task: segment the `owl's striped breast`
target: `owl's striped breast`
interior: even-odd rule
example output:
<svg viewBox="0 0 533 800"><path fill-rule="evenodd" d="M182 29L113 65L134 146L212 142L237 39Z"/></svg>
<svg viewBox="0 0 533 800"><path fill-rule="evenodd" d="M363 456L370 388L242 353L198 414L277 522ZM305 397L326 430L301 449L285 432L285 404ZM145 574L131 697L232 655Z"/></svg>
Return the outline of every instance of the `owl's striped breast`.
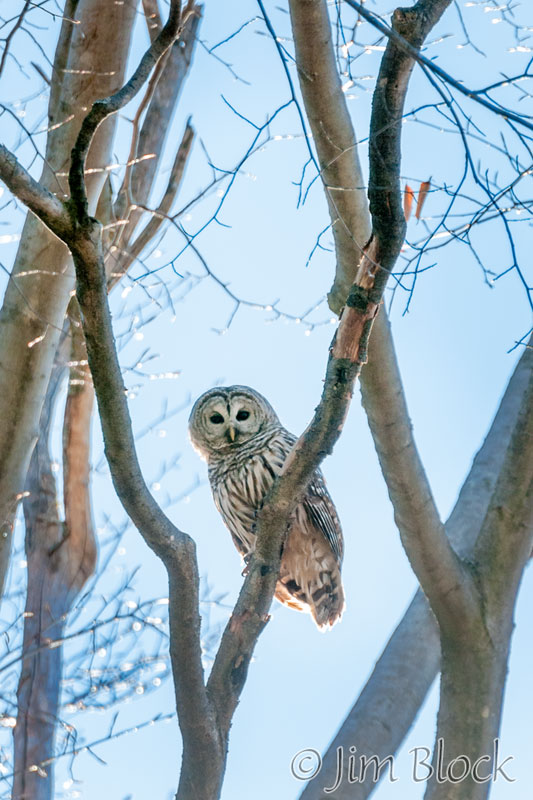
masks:
<svg viewBox="0 0 533 800"><path fill-rule="evenodd" d="M231 533L237 547L243 556L247 556L255 548L255 523L256 513L280 471L288 453L296 439L284 429L271 427L241 445L233 445L222 457L211 459L209 465L209 477L215 503Z"/></svg>

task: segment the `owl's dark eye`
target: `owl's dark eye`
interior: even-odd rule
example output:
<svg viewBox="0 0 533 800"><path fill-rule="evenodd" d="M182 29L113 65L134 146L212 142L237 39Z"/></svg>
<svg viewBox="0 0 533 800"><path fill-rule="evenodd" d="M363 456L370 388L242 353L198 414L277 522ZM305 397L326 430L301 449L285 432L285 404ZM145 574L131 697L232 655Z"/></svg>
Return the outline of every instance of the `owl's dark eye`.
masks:
<svg viewBox="0 0 533 800"><path fill-rule="evenodd" d="M210 420L213 424L219 424L223 423L224 419L222 415L218 413L213 413L215 414L211 415Z"/></svg>
<svg viewBox="0 0 533 800"><path fill-rule="evenodd" d="M249 418L250 414L248 411L244 410L239 410L236 415L237 422L238 421L243 421Z"/></svg>

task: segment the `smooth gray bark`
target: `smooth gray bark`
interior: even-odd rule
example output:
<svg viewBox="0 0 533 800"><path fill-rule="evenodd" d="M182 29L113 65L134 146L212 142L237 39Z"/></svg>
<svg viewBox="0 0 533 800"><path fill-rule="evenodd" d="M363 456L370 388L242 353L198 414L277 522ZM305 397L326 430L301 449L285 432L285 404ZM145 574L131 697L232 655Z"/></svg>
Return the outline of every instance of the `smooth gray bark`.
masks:
<svg viewBox="0 0 533 800"><path fill-rule="evenodd" d="M26 485L27 496L23 500L26 532L25 544L28 566L28 583L25 610L22 664L17 694L17 722L14 732L14 767L13 800L52 800L54 793L54 741L58 722L62 672L62 635L73 601L94 569L96 558L96 547L92 525L89 489L90 422L94 395L87 367L77 369L77 380L85 374L85 381L70 387L65 416L64 471L64 487L65 521L59 519L56 482L53 472L48 442L56 398L61 386L71 340L65 335L60 345L41 417L40 436L31 458ZM80 330L72 357L78 359L83 342Z"/></svg>
<svg viewBox="0 0 533 800"><path fill-rule="evenodd" d="M364 687L323 757L323 766L320 775L306 786L301 796L303 800L317 800L331 795L337 800L366 800L375 788L371 772L363 783L348 785L345 781L333 795L324 794L323 787L335 785L337 748L342 746L347 753L350 746L357 745L359 755L378 755L380 759L396 753L414 721L440 668L440 642L436 620L422 591L418 590L404 616L384 649ZM515 368L485 440L477 454L446 525L447 534L457 551L462 555L472 552L503 464L507 447L521 407L531 368L528 352L524 351ZM370 360L363 370L367 375L375 361L372 348L381 353L380 330L376 324L370 344ZM375 396L372 389L361 380L362 390L367 392L366 402Z"/></svg>
<svg viewBox="0 0 533 800"><path fill-rule="evenodd" d="M28 213L16 259L0 313L0 448L2 455L0 465L0 591L4 581L9 559L12 525L33 448L37 439L40 415L66 310L74 284L72 262L66 246L47 229L37 217ZM79 20L79 24L63 23L55 58L53 90L50 97L49 125L64 123L49 132L46 149L46 162L39 182L62 199L67 191L66 179L56 173L68 171L71 151L87 108L97 98L105 95L122 84L135 12L135 2L111 3L106 0L69 0L65 7L65 16ZM99 130L93 142L88 164L92 168L105 167L109 162L116 119L109 119ZM90 209L94 211L107 174L103 171L86 176Z"/></svg>
<svg viewBox="0 0 533 800"><path fill-rule="evenodd" d="M334 785L337 746L348 748L356 742L361 753L383 757L395 753L413 721L440 666L440 647L436 623L423 594L419 591L379 660L368 682L327 752L320 777L305 788L302 798L324 797L321 787ZM346 168L340 202L348 207L344 219L358 218L363 225L369 214L364 204L357 209L354 203L362 185L361 171L351 154L356 152L357 143L338 76L331 40L331 29L326 4L320 0L291 0L291 16L301 89L323 175L329 166L328 151L338 142L343 142ZM415 498L425 494L429 501L422 510L426 518L422 526L438 527L440 523L414 443L388 323L384 314L380 312L369 345L369 362L363 370L361 380L364 403L387 481L402 464L383 458L390 434L391 410L403 453L403 465L410 478L410 495ZM459 555L470 551L480 528L502 461L521 396L520 382L527 376L522 359L515 373L486 442L477 457L446 528ZM353 259L342 257L343 250L334 226L337 256L337 276L329 299L333 309L346 298L339 289L353 273ZM418 512L408 495L398 499L397 485L393 500L400 526L416 531ZM369 779L362 784L340 787L335 797L368 797L375 786ZM332 224L336 220L326 186ZM440 4L424 3L426 12Z"/></svg>
<svg viewBox="0 0 533 800"><path fill-rule="evenodd" d="M68 313L71 321L66 324L41 417L39 440L33 452L26 487L29 496L24 499L28 584L24 624L23 661L19 682L17 724L14 730L14 797L51 800L54 793L54 741L60 715L60 689L62 674L62 633L73 603L94 568L96 555L89 490L91 421L94 395L76 300L71 300ZM183 44L175 43L157 84L157 90L142 122L140 143L132 136L132 161L142 152L157 151L159 157L131 166L130 175L135 181L137 168L149 164L151 168L142 170L142 181L137 180L135 198L147 201L158 174L164 139L191 61L200 15L191 17ZM63 424L63 500L65 519L61 521L58 514L58 492L51 466L47 443L53 415L54 395L60 387L66 361L71 361L69 389ZM193 140L193 128L186 128L186 146L180 146L164 197L168 211L176 195ZM97 218L107 225L114 219L111 191L107 182L96 210ZM162 221L157 218L155 227L149 223L137 248L137 253L152 240ZM51 194L45 214L65 213L60 204ZM135 259L126 236L127 259L121 260L121 274ZM117 257L107 248L106 274L112 273ZM109 289L117 280L115 275L108 283ZM148 139L142 135L145 130L150 132Z"/></svg>

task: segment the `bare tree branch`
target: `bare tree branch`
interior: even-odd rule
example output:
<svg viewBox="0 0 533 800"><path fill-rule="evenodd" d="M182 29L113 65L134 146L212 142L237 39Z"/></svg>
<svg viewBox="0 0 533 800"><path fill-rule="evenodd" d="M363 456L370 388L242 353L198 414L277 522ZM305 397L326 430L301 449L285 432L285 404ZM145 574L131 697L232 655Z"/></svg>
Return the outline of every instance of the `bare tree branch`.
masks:
<svg viewBox="0 0 533 800"><path fill-rule="evenodd" d="M158 206L152 214L151 218L132 243L128 245L126 250L118 259L118 266L114 266L112 284L116 283L129 268L134 261L154 238L169 215L173 203L179 189L191 150L194 138L194 130L188 120L183 137L175 157L164 194Z"/></svg>
<svg viewBox="0 0 533 800"><path fill-rule="evenodd" d="M390 443L388 437L375 439L382 466L387 452L389 459L385 473L403 543L414 569L436 612L440 611L443 625L446 619L452 624L459 609L468 607L470 615L478 611L477 598L471 577L452 549L437 514L434 502L411 436L406 441L407 411L405 406L397 412L400 418L393 427L402 431L401 440L405 446L400 470L398 442ZM358 283L367 290L373 285L378 296L393 266L404 238L405 222L399 188L400 141L398 125L402 117L406 88L414 61L390 39L382 61L374 95L370 140L370 175L369 196L373 227L372 239L359 268ZM306 92L313 116L322 96L324 108L314 126L320 137L327 111L329 120L340 120L338 127L342 131L344 151L353 154L356 146L354 135L342 93L331 46L329 21L325 3L292 0L294 34L302 88ZM419 2L411 9L397 9L393 16L393 25L418 51L427 33L440 17L450 2ZM341 328L333 349L334 356L347 351L343 338L357 342L354 332L362 323L357 306L366 299L360 294L350 299L342 317L346 324ZM323 42L320 63L327 57L326 86L312 84L300 61L300 51L306 68L313 69L311 46L317 41ZM346 166L345 187L351 187L360 175L352 159ZM307 27L310 5L314 10L315 27L312 38ZM346 199L354 220L361 219L361 211ZM389 415L395 406L389 402L382 407L382 414ZM344 262L339 270L345 281L347 269ZM330 205L330 213L335 226L335 218ZM390 388L385 378L381 385ZM389 458L394 453L394 463Z"/></svg>
<svg viewBox="0 0 533 800"><path fill-rule="evenodd" d="M155 40L162 28L162 23L157 0L143 0L143 8L150 37L151 43Z"/></svg>
<svg viewBox="0 0 533 800"><path fill-rule="evenodd" d="M139 91L150 70L183 28L183 21L179 14L179 3L173 2L167 22L161 33L143 57L131 80L112 97L95 104L83 124L74 150L70 176L71 191L77 199L74 206L79 226L69 237L68 243L73 255L77 277L77 295L81 310L89 363L97 397L106 453L114 485L127 512L149 545L163 561L169 574L171 651L179 723L183 736L183 755L178 798L210 798L218 794L225 765L225 754L205 687L201 657L198 585L199 581L194 541L169 521L152 497L143 477L137 458L123 381L115 346L107 297L107 286L103 259L100 224L87 216L83 163L94 132L105 116L121 107ZM199 764L205 765L201 785L197 785Z"/></svg>
<svg viewBox="0 0 533 800"><path fill-rule="evenodd" d="M377 662L366 684L323 757L323 766L319 776L308 784L302 794L302 800L313 800L326 797L322 787L334 786L337 770L337 748L357 745L359 753L370 757L375 754L381 759L396 753L413 722L440 668L440 643L436 621L423 594L419 589ZM530 357L525 350L515 368L486 438L475 458L446 525L446 531L455 549L465 558L471 554L493 493L530 376ZM387 333L376 323L369 345L369 362L362 371L361 386L369 401L375 383L371 376L367 386L363 388L363 375L377 369L382 357L387 362L390 344L386 342ZM366 800L376 787L370 771L365 781L354 785L344 781L335 793L339 800Z"/></svg>
<svg viewBox="0 0 533 800"><path fill-rule="evenodd" d="M291 18L302 93L318 154L336 240L337 260L337 274L329 297L332 307L345 304L346 288L353 280L359 256L358 242L369 237L370 222L357 150L355 135L338 74L331 38L331 29L326 2L313 0L291 0ZM456 560L446 544L444 532L413 438L387 318L382 313L376 334L380 343L372 346L373 357L362 374L363 399L400 530L406 540L418 539L422 545L421 559L434 558L442 566L441 581L449 574L448 562ZM331 184L343 186L332 199ZM451 573L453 581L458 568L456 564ZM389 435L398 431L398 439ZM384 83L388 80L383 71L382 76ZM390 458L386 464L385 449ZM439 587L446 593L448 586Z"/></svg>
<svg viewBox="0 0 533 800"><path fill-rule="evenodd" d="M2 75L7 59L11 42L17 31L21 26L30 5L30 0L25 0L24 6L13 26L4 40L4 46L1 58L0 59L0 76Z"/></svg>
<svg viewBox="0 0 533 800"><path fill-rule="evenodd" d="M367 230L369 217L364 196L362 175L357 155L357 143L338 74L331 39L331 29L326 3L306 0L291 0L291 17L302 92L318 152L334 231L336 230L337 272L329 303L344 304L346 295L345 288L353 279L356 262L354 247L360 234L353 236L352 231ZM436 587L441 595L447 593L450 579L453 586L460 567L449 547L413 438L388 324L384 316L377 323L380 346L376 361L372 360L362 375L364 403L393 504L400 532L411 550L413 538L422 546L415 549L415 557L429 566L432 571L438 565L439 582L446 582ZM333 177L339 181L341 166L343 191L336 194L334 204L331 197L331 181L327 173L333 168L338 171ZM383 131L379 148L387 147L387 132ZM388 79L384 68L381 75L384 84ZM396 216L403 222L403 216L396 209ZM397 440L389 434L398 432ZM376 122L374 130L381 131Z"/></svg>
<svg viewBox="0 0 533 800"><path fill-rule="evenodd" d="M0 316L0 379L3 388L0 398L0 449L2 456L0 467L0 586L2 585L9 558L12 524L36 437L40 414L73 282L71 263L67 248L33 215L28 215ZM47 137L46 159L40 183L44 188L62 196L67 187L57 173L65 167L65 156L72 148L84 111L96 97L109 94L122 82L135 10L131 3L111 4L104 0L86 0L81 4L68 2L65 10L69 16L77 14L77 25L65 19L62 24L54 67L54 88L50 95L49 112L52 127ZM88 165L93 168L109 162L115 120L109 120L100 128L91 148ZM95 172L87 176L88 198L93 212L105 178L105 173ZM79 66L99 64L98 73L84 71ZM39 204L52 202L43 190ZM4 156L2 166L10 172ZM31 280L23 276L32 272Z"/></svg>
<svg viewBox="0 0 533 800"><path fill-rule="evenodd" d="M179 38L160 61L147 89L142 105L147 105L147 110L139 130L141 115L138 110L134 119L130 160L134 162L127 172L114 204L114 213L122 222L107 249L106 268L110 277L110 289L116 284L159 230L166 218L160 214L168 214L175 199L192 145L193 132L189 122L175 159L163 198L159 206L132 243L133 237L144 212L158 173L171 118L190 67L201 16L201 6L194 6L194 13L190 15L184 26ZM154 158L138 160L147 154Z"/></svg>
<svg viewBox="0 0 533 800"><path fill-rule="evenodd" d="M136 155L154 154L155 158L137 163L132 170L131 191L133 202L140 202L143 198L148 199L153 182L161 163L169 126L160 122L168 115L171 108L175 107L189 71L194 52L201 16L201 7L197 4L183 26L179 40L169 49L161 77L156 86L140 130ZM133 212L129 232L133 232L140 215Z"/></svg>
<svg viewBox="0 0 533 800"><path fill-rule="evenodd" d="M94 103L92 109L84 119L73 150L69 178L71 198L78 220L83 221L88 215L84 176L85 163L90 144L98 127L108 116L117 112L133 99L141 89L158 60L173 43L179 35L190 14L194 13L194 5L190 0L182 16L180 0L171 0L169 16L164 27L145 53L134 73L124 86L112 95Z"/></svg>
<svg viewBox="0 0 533 800"><path fill-rule="evenodd" d="M58 231L58 236L61 237L60 230L64 237L70 228L70 218L63 203L45 187L35 180L31 176L18 161L15 156L4 145L0 144L0 178L12 193L34 212L51 230Z"/></svg>
<svg viewBox="0 0 533 800"><path fill-rule="evenodd" d="M178 715L184 741L184 750L178 798L211 797L220 785L225 757L221 758L220 742L204 685L200 643L200 620L198 612L198 574L194 541L173 525L158 506L145 483L137 458L122 376L116 352L107 297L107 288L100 237L100 225L95 221L90 221L69 241L78 276L77 295L81 310L90 367L97 397L106 453L115 489L128 514L146 541L167 567L170 589L171 656L175 683ZM201 789L194 782L195 771L201 763L210 765L205 771Z"/></svg>
<svg viewBox="0 0 533 800"><path fill-rule="evenodd" d="M258 517L256 548L236 606L224 634L208 683L208 688L216 708L220 725L226 732L243 685L255 642L265 624L279 570L280 544L286 532L288 518L306 487L314 469L331 450L341 431L356 379L366 358L367 343L388 275L401 248L405 223L400 199L399 160L400 123L412 61L390 51L382 63L384 83L395 89L385 87L375 100L371 124L372 157L370 164L370 176L373 235L362 259L331 347L323 394L312 421L293 448ZM416 16L410 21L412 38L420 45L437 18L421 16L419 20ZM382 116L388 114L388 125L384 140Z"/></svg>
<svg viewBox="0 0 533 800"><path fill-rule="evenodd" d="M63 528L59 518L56 500L55 485L48 448L48 436L53 404L63 370L58 367L54 371L46 404L43 408L43 435L33 452L27 483L28 496L24 500L26 527L26 553L28 565L28 587L25 610L23 651L26 656L22 662L17 695L17 724L14 730L14 770L13 798L29 796L42 800L49 800L52 795L53 772L41 776L29 768L52 755L56 717L59 701L61 653L46 646L52 639L61 637L64 619L53 594L54 570L49 568L49 551L63 539Z"/></svg>
<svg viewBox="0 0 533 800"><path fill-rule="evenodd" d="M369 11L360 3L355 0L346 0L347 4L355 10L365 19L390 40L394 42L403 52L419 63L462 94L496 114L514 122L533 131L533 124L526 117L489 100L482 95L489 89L477 90L472 90L468 88L461 82L455 79L441 68L432 60L425 57L397 30L388 26L376 15ZM425 4L430 10L432 4L429 2Z"/></svg>
<svg viewBox="0 0 533 800"><path fill-rule="evenodd" d="M300 86L320 165L320 175L328 203L336 249L336 277L328 298L330 307L338 314L345 302L364 248L370 238L371 228L365 182L359 159L357 144L335 60L327 4L322 0L290 0L290 12Z"/></svg>
<svg viewBox="0 0 533 800"><path fill-rule="evenodd" d="M36 800L51 800L54 792L53 763L55 732L59 714L62 666L62 638L67 616L75 597L93 571L96 558L96 548L90 518L90 506L87 483L89 467L89 428L92 393L91 383L76 387L77 395L73 405L70 394L65 419L65 430L67 434L66 485L77 488L79 495L73 500L69 491L65 493L66 523L59 520L56 487L48 444L56 399L61 386L70 339L66 332L60 345L41 417L40 436L31 460L24 506L26 529L26 551L28 566L28 585L24 619L24 631L22 665L19 681L17 722L14 732L14 798L32 797ZM39 766L50 759L50 764L45 770Z"/></svg>
<svg viewBox="0 0 533 800"><path fill-rule="evenodd" d="M417 575L427 572L427 578L423 585L426 594L438 616L441 626L447 623L456 628L458 618L463 619L465 614L476 616L479 609L477 594L471 576L450 546L413 438L411 425L394 350L392 343L382 336L378 344L380 361L369 360L362 390L362 398L383 474L385 478L402 542ZM445 608L441 608L444 597ZM465 599L469 607L465 610ZM465 587L468 593L465 598Z"/></svg>
<svg viewBox="0 0 533 800"><path fill-rule="evenodd" d="M522 406L488 510L475 547L474 557L478 564L488 602L498 608L503 605L512 585L517 588L525 564L531 553L530 531L523 520L528 519L527 510L531 507L530 496L533 483L533 335L521 358L529 364L530 379L524 395Z"/></svg>
<svg viewBox="0 0 533 800"><path fill-rule="evenodd" d="M96 545L93 527L89 487L90 473L90 443L91 421L94 402L94 393L79 316L71 312L71 363L68 393L64 415L63 436L63 500L65 512L65 535L68 539L68 550L69 556L62 565L63 576L79 591L93 571L96 560Z"/></svg>
<svg viewBox="0 0 533 800"><path fill-rule="evenodd" d="M482 623L473 636L459 624L456 632L448 631L441 635L442 669L440 688L440 702L436 738L453 743L453 752L443 753L442 768L446 771L457 752L463 754L473 762L487 753L499 732L503 699L513 625L513 616L520 582L525 565L531 554L533 539L533 355L529 351L529 378L498 480L474 551L473 566L478 579L483 602ZM427 785L425 798L431 800L485 800L489 788L470 775L460 785L446 786L432 778Z"/></svg>

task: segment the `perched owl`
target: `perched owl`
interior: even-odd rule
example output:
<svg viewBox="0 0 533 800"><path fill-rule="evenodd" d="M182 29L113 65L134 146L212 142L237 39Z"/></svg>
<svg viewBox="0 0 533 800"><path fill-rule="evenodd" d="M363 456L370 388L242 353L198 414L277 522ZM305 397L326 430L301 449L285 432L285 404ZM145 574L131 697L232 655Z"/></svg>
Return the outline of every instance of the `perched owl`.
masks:
<svg viewBox="0 0 533 800"><path fill-rule="evenodd" d="M189 421L189 432L193 446L207 462L209 478L215 502L239 552L247 563L255 547L255 526L256 514L296 440L281 424L274 410L263 396L247 386L231 386L211 389L202 395L193 406ZM340 571L343 553L343 538L337 512L328 492L321 472L316 470L302 501L295 510L282 555L280 575L274 596L282 603L297 610L310 611L318 627L323 629L334 624L340 617L344 608L344 595Z"/></svg>

